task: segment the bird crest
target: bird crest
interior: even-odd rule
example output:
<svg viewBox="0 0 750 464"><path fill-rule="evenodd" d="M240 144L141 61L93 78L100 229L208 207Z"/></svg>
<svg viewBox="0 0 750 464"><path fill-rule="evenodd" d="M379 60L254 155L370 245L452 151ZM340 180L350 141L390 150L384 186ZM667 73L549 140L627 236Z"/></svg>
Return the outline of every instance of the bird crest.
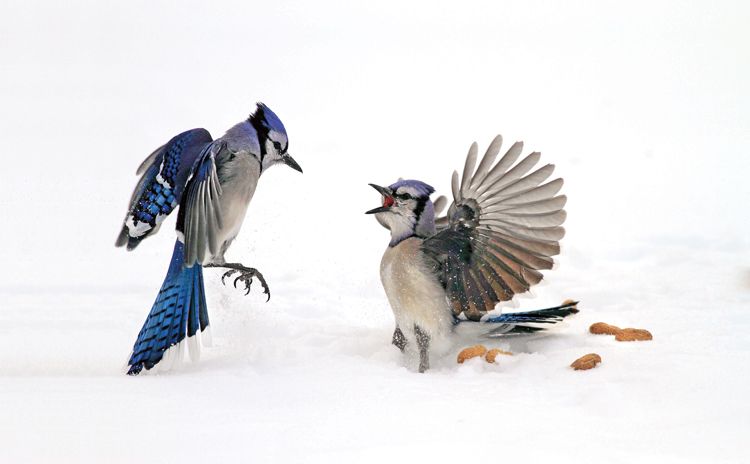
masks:
<svg viewBox="0 0 750 464"><path fill-rule="evenodd" d="M253 124L254 127L264 127L270 132L274 131L286 135L286 131L284 125L276 114L262 102L258 102L256 109L249 117L249 121Z"/></svg>
<svg viewBox="0 0 750 464"><path fill-rule="evenodd" d="M389 186L392 192L407 193L415 197L429 197L435 190L433 187L419 180L403 179L398 179L400 180Z"/></svg>

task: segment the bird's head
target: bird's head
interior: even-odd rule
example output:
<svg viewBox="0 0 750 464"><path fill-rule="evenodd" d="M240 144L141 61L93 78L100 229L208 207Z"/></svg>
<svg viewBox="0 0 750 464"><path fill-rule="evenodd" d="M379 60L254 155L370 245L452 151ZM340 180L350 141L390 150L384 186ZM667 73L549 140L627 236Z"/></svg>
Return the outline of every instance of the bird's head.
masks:
<svg viewBox="0 0 750 464"><path fill-rule="evenodd" d="M271 166L281 163L285 164L295 170L302 172L301 168L295 160L288 154L288 139L285 127L281 121L275 113L263 103L258 103L255 111L248 119L257 132L261 152L260 156L261 168L264 171Z"/></svg>
<svg viewBox="0 0 750 464"><path fill-rule="evenodd" d="M380 224L391 231L391 246L397 245L401 241L412 236L427 237L435 233L434 206L429 196L434 192L434 188L423 182L416 180L401 180L385 188L374 184L369 184L382 195L382 206L369 210L365 214L374 214Z"/></svg>

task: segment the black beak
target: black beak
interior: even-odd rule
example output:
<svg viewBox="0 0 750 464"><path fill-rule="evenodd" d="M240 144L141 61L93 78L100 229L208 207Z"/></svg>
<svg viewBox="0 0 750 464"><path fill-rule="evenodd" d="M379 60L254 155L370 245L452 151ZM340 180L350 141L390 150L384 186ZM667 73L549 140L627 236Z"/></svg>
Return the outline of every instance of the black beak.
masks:
<svg viewBox="0 0 750 464"><path fill-rule="evenodd" d="M375 184L370 183L369 185L379 192L382 196L391 197L392 193L389 188L382 187ZM375 208L365 212L365 214L373 214L382 212L386 212L390 210L391 207L381 206L376 208Z"/></svg>
<svg viewBox="0 0 750 464"><path fill-rule="evenodd" d="M386 207L383 206L379 207L366 211L365 214L373 214L382 212L386 212L390 210L390 207Z"/></svg>
<svg viewBox="0 0 750 464"><path fill-rule="evenodd" d="M392 192L388 188L379 186L371 183L367 185L369 185L379 192L381 195L386 196L391 196Z"/></svg>
<svg viewBox="0 0 750 464"><path fill-rule="evenodd" d="M282 157L282 160L286 165L295 170L301 173L303 172L301 167L299 165L290 155L286 154Z"/></svg>

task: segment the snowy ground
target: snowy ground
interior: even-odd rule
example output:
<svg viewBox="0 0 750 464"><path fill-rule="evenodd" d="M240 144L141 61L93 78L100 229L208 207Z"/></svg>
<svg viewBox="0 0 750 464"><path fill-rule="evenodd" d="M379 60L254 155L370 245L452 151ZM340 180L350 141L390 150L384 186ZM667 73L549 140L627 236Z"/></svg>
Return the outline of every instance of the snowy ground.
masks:
<svg viewBox="0 0 750 464"><path fill-rule="evenodd" d="M0 240L4 265L0 273L0 462L400 462L431 461L543 462L750 462L744 440L750 435L750 276L747 201L750 197L750 119L748 7L741 2L703 6L664 2L537 2L480 4L379 2L365 7L343 2L140 4L111 5L83 1L43 4L9 1L0 6L0 124L5 139L0 177ZM366 183L390 183L400 176L421 179L448 194L450 177L474 139L484 148L498 131L510 142L522 138L565 178L569 217L558 268L518 307L529 310L579 298L581 312L553 334L512 344L488 343L517 353L493 366L476 360L457 366L455 353L470 341L461 340L423 376L389 344L393 321L377 276L387 233L364 213L380 200ZM120 370L165 274L173 239L174 218L132 254L113 247L138 164L151 150L182 130L203 125L216 136L251 110L255 100L263 100L283 118L290 135L290 151L306 171L304 175L279 167L264 175L230 259L259 267L274 293L268 304L256 289L249 297L219 284L219 271L206 271L214 346L174 371L130 378ZM650 329L652 342L624 343L586 333L593 321ZM568 364L589 351L601 354L603 363L591 372L573 372Z"/></svg>
<svg viewBox="0 0 750 464"><path fill-rule="evenodd" d="M748 329L748 270L732 267L732 250L714 249L697 253L685 245L650 244L628 250L628 255L594 259L575 249L535 303L550 304L571 295L582 299L580 314L556 334L522 345L493 344L517 352L493 366L477 359L460 366L453 361L457 349L437 362L429 375L416 374L388 342L392 326L384 299L354 292L333 294L298 280L277 281L272 305L223 288L212 278L210 298L215 346L204 351L202 361L169 373L129 378L119 370L153 291L107 292L93 290L6 294L14 311L1 312L0 362L3 367L1 407L4 462L49 461L87 461L132 462L141 456L173 462L205 459L292 462L380 462L394 457L399 463L431 456L443 458L532 459L560 456L583 462L646 460L656 462L739 462L747 456L743 441L748 432ZM586 333L589 324L598 320L650 329L656 338L652 342L624 343ZM576 372L567 367L572 360L587 352L599 352L604 362L592 371ZM690 289L681 284L716 268ZM644 268L671 278L656 281Z"/></svg>

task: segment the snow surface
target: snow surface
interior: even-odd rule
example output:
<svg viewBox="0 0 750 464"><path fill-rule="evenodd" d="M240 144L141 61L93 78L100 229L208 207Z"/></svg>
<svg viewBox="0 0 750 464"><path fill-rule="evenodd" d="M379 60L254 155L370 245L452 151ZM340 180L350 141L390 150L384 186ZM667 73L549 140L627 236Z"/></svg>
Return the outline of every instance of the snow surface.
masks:
<svg viewBox="0 0 750 464"><path fill-rule="evenodd" d="M543 462L749 462L745 441L750 434L750 276L747 208L750 136L750 47L747 3L624 2L418 3L393 2L179 3L131 2L107 5L101 2L30 3L10 0L0 4L0 122L5 140L0 173L1 251L5 265L0 272L0 462ZM378 265L388 234L363 212L380 201L368 184L418 177L448 195L450 178L474 139L484 148L499 131L509 143L522 138L565 178L569 217L558 268L518 306L528 310L579 298L581 313L550 335L534 339L488 343L517 353L491 366L478 359L457 366L455 352L473 341L462 340L424 376L389 343L394 322L378 279ZM220 285L218 270L205 271L214 346L171 372L128 377L121 370L165 273L174 238L174 218L132 254L113 247L140 161L180 130L204 126L217 136L252 109L262 99L283 118L290 135L290 150L306 173L278 167L263 176L240 236L227 257L259 267L272 287L268 304L256 287L251 295ZM586 332L595 321L649 329L655 336L652 342L622 343ZM576 373L567 366L588 352L598 352L604 361L594 370Z"/></svg>

